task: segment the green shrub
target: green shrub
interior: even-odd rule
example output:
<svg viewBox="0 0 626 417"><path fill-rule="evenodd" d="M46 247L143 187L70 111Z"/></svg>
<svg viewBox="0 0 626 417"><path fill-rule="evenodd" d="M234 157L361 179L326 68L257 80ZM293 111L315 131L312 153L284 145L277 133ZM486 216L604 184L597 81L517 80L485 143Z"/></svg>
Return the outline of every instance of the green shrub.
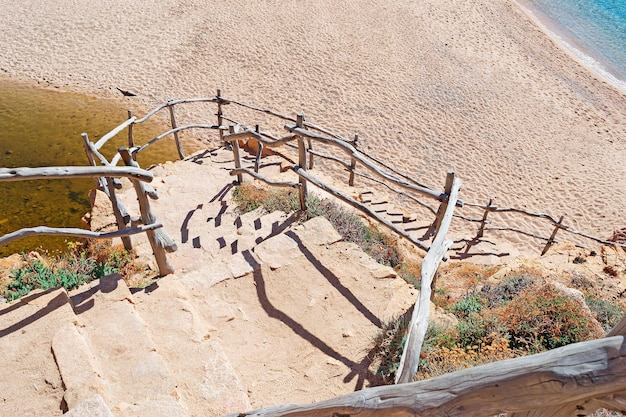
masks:
<svg viewBox="0 0 626 417"><path fill-rule="evenodd" d="M32 291L38 289L46 290L52 288L63 287L69 290L74 289L87 282L121 271L132 262L132 257L127 251L112 249L110 245L92 244L83 249L81 244L72 243L70 246L71 252L59 258L51 258L47 264L39 258L32 258L22 254L25 265L21 268L12 270L10 274L10 281L2 293L5 298L10 301L20 298Z"/></svg>
<svg viewBox="0 0 626 417"><path fill-rule="evenodd" d="M500 320L508 329L511 339L512 347L535 352L552 349L588 339L592 334L589 318L580 304L560 293L553 285L545 284L544 285L531 287L521 293L500 310Z"/></svg>
<svg viewBox="0 0 626 417"><path fill-rule="evenodd" d="M588 306L595 315L596 318L603 328L605 332L609 332L611 330L619 323L626 313L624 309L607 301L593 297L586 297L585 301Z"/></svg>
<svg viewBox="0 0 626 417"><path fill-rule="evenodd" d="M467 319L476 314L481 313L486 303L486 299L482 297L480 293L475 290L471 291L473 292L467 294L460 300L453 305L450 310L454 315L462 319Z"/></svg>
<svg viewBox="0 0 626 417"><path fill-rule="evenodd" d="M84 273L83 270L88 269L93 269L95 265L85 259L80 259L68 267L53 268L46 266L40 259L28 259L25 255L24 258L28 263L23 268L11 271L10 277L12 281L7 286L5 293L6 298L11 301L21 297L36 289L47 289L59 287L63 287L67 289L73 289L90 280L90 275Z"/></svg>
<svg viewBox="0 0 626 417"><path fill-rule="evenodd" d="M456 340L456 346L465 347L479 345L490 335L494 335L495 334L504 337L508 337L507 330L497 319L493 314L488 313L484 315L473 314L464 320L460 320L456 328L457 335Z"/></svg>
<svg viewBox="0 0 626 417"><path fill-rule="evenodd" d="M495 286L487 284L481 289L481 294L487 301L489 307L492 308L499 306L510 301L523 290L534 284L537 278L529 275L524 274L522 275L515 275L508 278Z"/></svg>

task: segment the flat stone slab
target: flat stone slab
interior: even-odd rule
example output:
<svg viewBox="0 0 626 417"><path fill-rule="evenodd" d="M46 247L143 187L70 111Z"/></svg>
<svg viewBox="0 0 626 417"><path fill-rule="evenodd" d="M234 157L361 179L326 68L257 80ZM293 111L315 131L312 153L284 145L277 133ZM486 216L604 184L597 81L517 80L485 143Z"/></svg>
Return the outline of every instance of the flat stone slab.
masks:
<svg viewBox="0 0 626 417"><path fill-rule="evenodd" d="M63 415L65 417L114 417L104 400L100 395L95 395L82 401Z"/></svg>
<svg viewBox="0 0 626 417"><path fill-rule="evenodd" d="M113 275L85 285L72 293L72 297L78 317L78 322L87 329L85 338L91 350L97 357L97 361L109 386L109 396L107 403L115 415L175 416L188 414L184 404L178 401L179 396L171 374L163 359L159 354L144 321L135 309L131 294L124 282L119 276ZM145 410L141 411L145 404Z"/></svg>
<svg viewBox="0 0 626 417"><path fill-rule="evenodd" d="M64 391L60 375L51 350L52 338L59 328L76 319L65 289L58 289L32 293L16 301L0 305L0 416L51 415L62 415L61 408Z"/></svg>
<svg viewBox="0 0 626 417"><path fill-rule="evenodd" d="M148 324L158 351L167 362L179 392L192 415L217 416L251 408L247 394L228 359L217 340L211 338L212 327L207 324L191 302L188 292L176 276L170 275L160 280L145 290L134 294L136 307Z"/></svg>

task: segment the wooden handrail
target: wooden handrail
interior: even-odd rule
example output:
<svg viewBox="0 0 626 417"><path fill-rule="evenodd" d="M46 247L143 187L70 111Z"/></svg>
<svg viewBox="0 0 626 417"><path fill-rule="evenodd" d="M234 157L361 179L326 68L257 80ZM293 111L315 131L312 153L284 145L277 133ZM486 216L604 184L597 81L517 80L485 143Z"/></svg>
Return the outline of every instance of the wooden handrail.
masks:
<svg viewBox="0 0 626 417"><path fill-rule="evenodd" d="M38 235L65 236L101 239L110 239L120 237L125 237L152 230L158 229L164 226L160 223L155 223L111 232L95 232L88 230L76 228L53 228L45 226L39 226L31 228L23 228L13 232L0 236L0 246L5 245L13 241L32 236Z"/></svg>
<svg viewBox="0 0 626 417"><path fill-rule="evenodd" d="M334 145L341 149L350 156L356 159L371 171L377 175L394 182L401 187L408 189L441 201L445 196L441 193L431 189L415 185L401 179L377 167L373 164L351 145L342 141L312 132L296 126L289 125L285 125L285 129L295 134L311 138L324 143ZM458 202L457 205L462 205L462 202Z"/></svg>
<svg viewBox="0 0 626 417"><path fill-rule="evenodd" d="M140 168L128 167L98 166L91 167L87 166L58 166L56 167L50 167L32 168L28 167L12 168L0 168L0 182L20 181L48 179L87 178L96 177L124 177L144 182L151 182L153 179L153 174Z"/></svg>
<svg viewBox="0 0 626 417"><path fill-rule="evenodd" d="M418 368L422 346L428 326L431 300L431 291L433 286L433 279L441 261L453 242L445 239L452 220L456 202L462 181L454 177L454 173L449 173L446 182L450 184L449 200L441 204L442 217L437 227L437 232L430 249L422 261L420 276L420 292L414 307L403 352L395 379L396 384L410 382Z"/></svg>
<svg viewBox="0 0 626 417"><path fill-rule="evenodd" d="M200 129L223 130L227 130L228 128L223 126L204 124L188 124L190 125L179 126L175 128L170 129L160 134L149 141L145 144L138 148L136 152L140 152L167 136L171 134L175 134L182 131L190 129Z"/></svg>
<svg viewBox="0 0 626 417"><path fill-rule="evenodd" d="M136 117L131 117L108 133L104 135L101 139L96 142L94 146L98 150L109 140L115 136L125 128L131 125L136 122Z"/></svg>
<svg viewBox="0 0 626 417"><path fill-rule="evenodd" d="M270 109L244 103L237 100L223 98L219 89L215 97L170 100L154 108L141 118L136 118L129 112L129 118L113 130L102 137L94 146L98 150L108 140L126 127L130 130L133 126L144 122L161 110L168 108L172 109L174 105L196 103L215 103L218 108L218 125L192 124L171 129L159 135L134 151L139 152L166 136L188 129L198 128L218 130L225 141L232 143L237 139L256 139L265 147L276 148L294 140L299 136L336 146L349 155L350 162L346 163L337 157L308 149L307 152L310 157L315 156L336 161L349 170L350 176L349 182L353 182L356 175L372 179L395 191L400 192L421 204L426 205L409 194L405 194L396 188L355 171L357 162L379 178L393 183L402 188L442 201L447 198L447 194L438 192L416 181L411 177L396 170L392 167L374 156L355 149L352 145L357 143L357 135L353 141L304 119L301 128L291 124L283 127L292 133L284 138L277 138L266 132L255 132L250 129L231 135L222 135L228 128L222 125L222 121L238 122L222 114L222 107L230 104L266 114L288 122L297 123L297 118ZM561 230L604 245L611 245L626 248L626 244L608 241L574 229L566 225L560 224L557 217L544 213L540 213L522 209L457 201L458 208L465 204L471 207L482 208L486 212L479 218L470 218L457 213L453 216L462 220L481 223L476 238L480 240L485 231L511 231L550 242L550 238L512 227L487 227L486 214L511 212L547 220ZM116 165L121 157L116 154L111 161L111 165ZM102 164L102 159L94 152Z"/></svg>

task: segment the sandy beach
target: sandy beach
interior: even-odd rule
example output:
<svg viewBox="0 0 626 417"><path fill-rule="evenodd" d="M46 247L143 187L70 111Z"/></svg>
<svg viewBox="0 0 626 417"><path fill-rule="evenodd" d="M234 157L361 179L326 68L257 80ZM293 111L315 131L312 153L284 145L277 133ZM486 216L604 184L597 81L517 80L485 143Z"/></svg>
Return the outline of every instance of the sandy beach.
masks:
<svg viewBox="0 0 626 417"><path fill-rule="evenodd" d="M517 4L511 1L441 0L378 2L368 0L264 1L170 0L104 1L68 0L30 1L0 0L3 12L0 16L0 76L101 97L121 97L116 87L137 93L137 97L125 99L129 108L145 110L167 99L213 95L219 87L226 96L291 114L303 110L309 119L350 137L357 130L369 150L425 183L441 189L447 169L454 169L463 181L462 198L482 204L493 198L495 204L567 216L567 225L606 239L614 229L624 227L623 208L626 204L626 96L587 70L551 40ZM550 228L538 232L550 234Z"/></svg>

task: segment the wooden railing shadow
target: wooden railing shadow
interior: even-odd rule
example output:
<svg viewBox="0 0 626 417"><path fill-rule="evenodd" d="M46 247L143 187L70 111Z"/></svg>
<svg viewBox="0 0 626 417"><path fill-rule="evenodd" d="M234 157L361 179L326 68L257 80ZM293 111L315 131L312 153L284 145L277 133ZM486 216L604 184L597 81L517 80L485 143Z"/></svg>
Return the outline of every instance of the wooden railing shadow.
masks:
<svg viewBox="0 0 626 417"><path fill-rule="evenodd" d="M327 356L340 362L347 367L350 371L343 381L347 383L356 377L357 381L355 389L362 389L367 381L371 383L379 379L369 369L372 359L372 354L367 354L359 363L345 356L336 350L324 341L308 330L301 324L284 312L273 305L268 296L262 268L256 268L253 273L253 277L258 299L263 309L269 317L273 318L280 321L288 327L297 335Z"/></svg>
<svg viewBox="0 0 626 417"><path fill-rule="evenodd" d="M43 306L33 314L3 329L0 329L0 338L21 330L38 320L43 318L54 311L68 304L69 300L65 293L62 293L48 301L47 305ZM55 289L50 289L33 294L30 294L23 297L20 301L8 306L0 311L0 316L13 312L31 303L37 299L45 296L57 290Z"/></svg>

